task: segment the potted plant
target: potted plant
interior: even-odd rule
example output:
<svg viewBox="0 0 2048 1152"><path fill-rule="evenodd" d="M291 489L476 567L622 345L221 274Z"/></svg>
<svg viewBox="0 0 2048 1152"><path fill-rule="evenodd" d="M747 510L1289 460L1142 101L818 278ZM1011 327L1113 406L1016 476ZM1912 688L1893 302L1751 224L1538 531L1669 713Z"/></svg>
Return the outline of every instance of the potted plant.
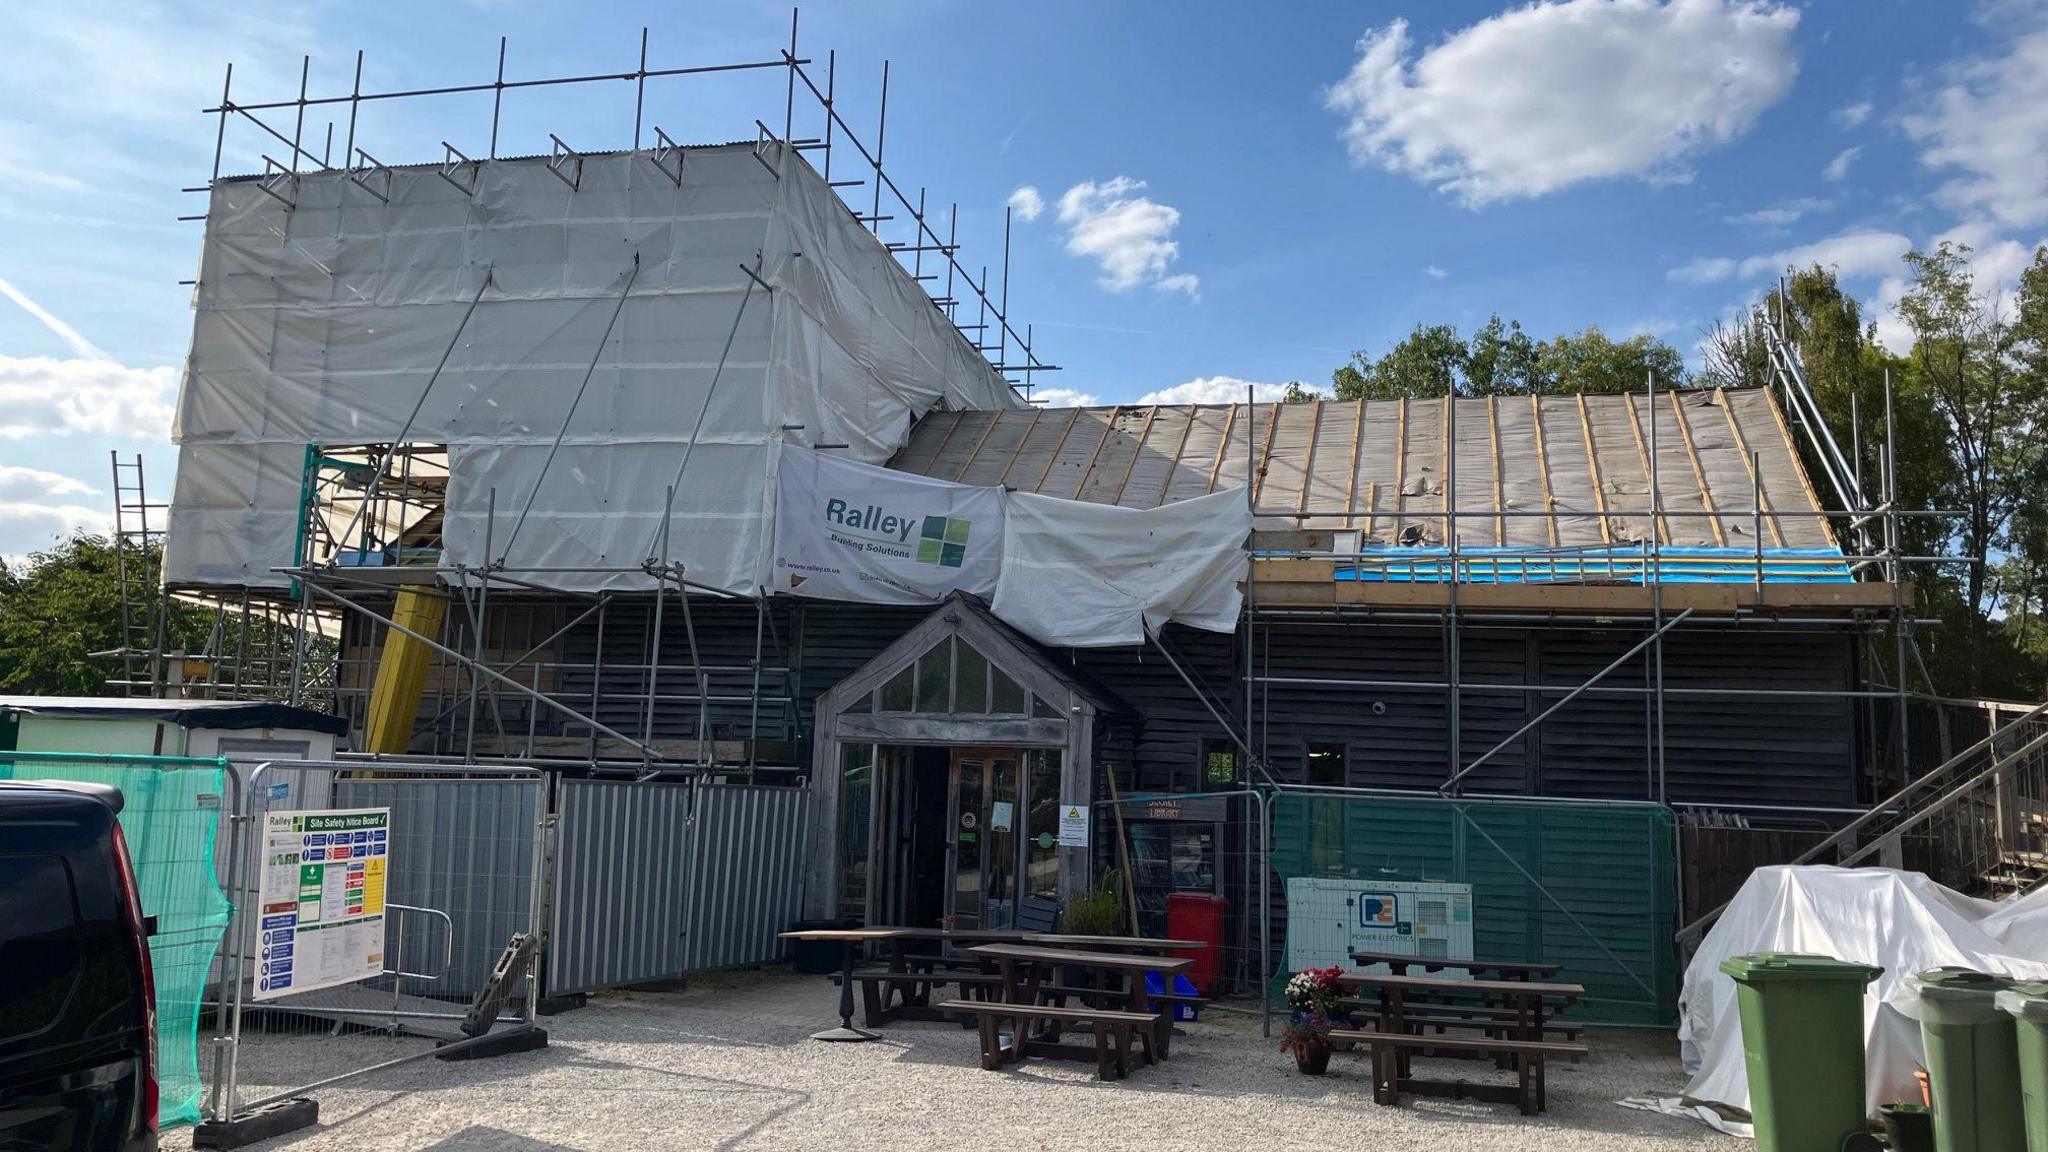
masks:
<svg viewBox="0 0 2048 1152"><path fill-rule="evenodd" d="M1321 1075L1326 1073L1331 1053L1330 1036L1334 1024L1332 1017L1341 994L1338 981L1342 973L1340 966L1300 971L1289 980L1285 992L1291 1015L1283 1035L1282 1051L1294 1053L1300 1071L1306 1075Z"/></svg>
<svg viewBox="0 0 2048 1152"><path fill-rule="evenodd" d="M1930 1110L1924 1104L1902 1101L1882 1107L1879 1111L1881 1124L1888 1143L1893 1152L1934 1152L1936 1147Z"/></svg>
<svg viewBox="0 0 2048 1152"><path fill-rule="evenodd" d="M1067 902L1060 914L1061 933L1078 936L1118 936L1126 934L1128 927L1120 872L1113 869L1106 871L1099 886L1095 890L1078 895ZM1062 973L1063 982L1072 987L1087 987L1093 983L1093 971L1085 968L1067 968Z"/></svg>

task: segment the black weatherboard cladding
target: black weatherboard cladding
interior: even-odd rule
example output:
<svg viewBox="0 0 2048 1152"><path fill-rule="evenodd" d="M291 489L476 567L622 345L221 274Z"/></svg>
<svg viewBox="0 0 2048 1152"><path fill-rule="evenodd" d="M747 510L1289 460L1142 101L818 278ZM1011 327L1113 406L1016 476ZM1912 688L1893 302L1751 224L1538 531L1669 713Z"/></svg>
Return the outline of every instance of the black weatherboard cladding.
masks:
<svg viewBox="0 0 2048 1152"><path fill-rule="evenodd" d="M1852 699L1688 696L1674 691L1666 697L1663 726L1669 796L1676 802L1847 806L1857 800L1856 708ZM1432 791L1449 775L1448 694L1444 688L1260 684L1253 738L1282 782L1305 782L1307 745L1343 745L1350 785ZM1466 777L1467 791L1641 800L1654 795L1645 748L1654 747L1654 719L1644 695L1583 694ZM1080 669L1133 713L1098 725L1098 761L1115 766L1128 793L1198 790L1202 744L1227 741L1226 732L1154 647L1133 649L1049 651L1048 660ZM1473 684L1578 686L1643 638L1643 626L1491 626L1470 621L1461 631L1460 763L1470 765L1562 695L1475 690ZM794 708L764 700L760 713L762 739L792 741L791 762L807 768L812 702L927 616L929 608L772 599L762 655L763 696L794 695ZM1855 687L1853 641L1845 633L1745 625L1669 633L1663 646L1666 688L1761 688L1838 692ZM1259 623L1254 664L1262 675L1315 679L1444 682L1446 634L1436 625L1290 620ZM745 738L756 618L752 602L695 598L690 615L716 703L710 709L715 739ZM597 719L631 734L642 728L652 598L620 597L607 610ZM1241 730L1245 707L1243 634L1214 634L1169 626L1166 641L1215 706ZM658 740L694 738L698 708L689 695L689 648L678 604L672 596L663 613L663 670L653 732ZM597 636L594 618L557 641L564 666L555 689L578 709L588 707ZM499 622L542 606L505 601L494 603L492 647L519 651L553 627L542 620L503 632ZM1603 680L1602 686L1640 688L1649 681L1647 660L1638 653ZM561 724L544 713L538 730L546 734Z"/></svg>

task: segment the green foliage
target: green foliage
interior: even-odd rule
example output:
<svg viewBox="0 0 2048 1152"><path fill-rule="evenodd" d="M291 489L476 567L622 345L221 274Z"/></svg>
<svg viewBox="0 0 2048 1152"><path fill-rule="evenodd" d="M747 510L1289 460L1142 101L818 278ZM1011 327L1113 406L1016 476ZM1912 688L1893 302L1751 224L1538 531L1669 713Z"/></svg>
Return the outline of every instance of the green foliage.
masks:
<svg viewBox="0 0 2048 1152"><path fill-rule="evenodd" d="M1630 392L1642 390L1652 375L1661 387L1684 387L1691 381L1677 349L1647 334L1616 342L1595 326L1540 342L1529 336L1517 321L1503 321L1497 314L1466 339L1449 324L1420 326L1378 358L1360 350L1333 374L1333 392L1338 399L1436 398L1449 394L1472 396Z"/></svg>
<svg viewBox="0 0 2048 1152"><path fill-rule="evenodd" d="M122 646L119 578L113 544L105 537L81 532L44 551L29 554L25 564L13 568L0 559L0 694L106 696L106 680L120 671L117 660L90 655ZM210 614L173 601L166 625L165 647L197 649L205 643L210 627ZM155 557L151 556L143 585L154 590Z"/></svg>
<svg viewBox="0 0 2048 1152"><path fill-rule="evenodd" d="M1128 927L1122 890L1121 871L1112 869L1105 872L1099 888L1070 899L1062 911L1061 922L1062 932L1075 935L1125 935Z"/></svg>

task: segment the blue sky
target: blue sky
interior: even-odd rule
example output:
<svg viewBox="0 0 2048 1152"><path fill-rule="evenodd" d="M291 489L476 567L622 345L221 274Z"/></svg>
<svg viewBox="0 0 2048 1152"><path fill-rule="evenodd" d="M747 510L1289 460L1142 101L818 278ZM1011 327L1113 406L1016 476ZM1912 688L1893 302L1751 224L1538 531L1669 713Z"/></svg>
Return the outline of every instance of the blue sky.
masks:
<svg viewBox="0 0 2048 1152"><path fill-rule="evenodd" d="M1057 400L1241 398L1245 383L1323 382L1353 349L1382 350L1419 322L1475 326L1496 311L1544 336L1596 324L1616 335L1649 330L1690 352L1702 329L1739 308L1787 261L1828 263L1879 309L1898 292L1899 253L1950 236L1977 245L1986 284L2009 281L2048 232L2048 0L1840 0L1571 0L1518 7L1446 1L1298 4L894 1L807 6L799 46L821 77L826 48L838 49L840 110L871 144L882 62L891 61L886 167L898 182L959 206L964 263L999 263L1003 205L1015 202L1011 316L1032 322ZM197 110L216 101L229 60L241 100L290 98L308 52L313 93L346 93L359 47L366 91L489 80L500 34L509 37L508 77L629 70L647 25L652 68L773 58L789 34L787 6L743 3L65 4L28 0L0 14L0 556L23 553L73 524L104 526L110 509L107 451L144 454L155 491L169 494L168 416L188 338L199 226L174 217L200 211L216 130ZM653 82L647 119L687 142L751 138L754 118L781 121L780 73ZM545 152L550 130L586 151L631 143L631 85L508 96L501 153ZM436 160L444 138L474 156L487 147L489 99L471 96L373 108L360 118L357 143L388 163ZM229 133L225 171L247 171L283 150L245 127ZM327 119L312 117L305 136L317 152Z"/></svg>

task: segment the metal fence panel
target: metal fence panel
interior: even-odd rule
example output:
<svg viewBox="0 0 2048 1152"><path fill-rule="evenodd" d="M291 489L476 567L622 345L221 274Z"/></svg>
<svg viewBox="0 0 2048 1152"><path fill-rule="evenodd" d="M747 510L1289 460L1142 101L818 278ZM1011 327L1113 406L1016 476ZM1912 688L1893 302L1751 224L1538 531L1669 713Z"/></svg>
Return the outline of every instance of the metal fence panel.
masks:
<svg viewBox="0 0 2048 1152"><path fill-rule="evenodd" d="M390 936L408 955L393 955L394 966L416 968L452 950L452 964L431 991L436 998L470 998L483 986L511 936L530 928L534 842L545 792L531 779L337 779L332 786L334 808L392 808L391 872L387 875L387 902L443 911L450 918L445 926L434 917L422 917Z"/></svg>
<svg viewBox="0 0 2048 1152"><path fill-rule="evenodd" d="M546 965L548 990L557 994L666 979L690 972L778 962L785 952L777 935L801 915L803 865L809 793L802 789L758 786L565 779L560 798L554 895Z"/></svg>
<svg viewBox="0 0 2048 1152"><path fill-rule="evenodd" d="M710 785L701 788L695 819L692 852L693 895L683 939L686 972L778 962L786 952L779 935L801 914L808 790L782 787Z"/></svg>
<svg viewBox="0 0 2048 1152"><path fill-rule="evenodd" d="M556 994L670 978L683 971L680 932L686 893L691 784L570 779L562 782L557 830L556 881L546 962L547 989Z"/></svg>

